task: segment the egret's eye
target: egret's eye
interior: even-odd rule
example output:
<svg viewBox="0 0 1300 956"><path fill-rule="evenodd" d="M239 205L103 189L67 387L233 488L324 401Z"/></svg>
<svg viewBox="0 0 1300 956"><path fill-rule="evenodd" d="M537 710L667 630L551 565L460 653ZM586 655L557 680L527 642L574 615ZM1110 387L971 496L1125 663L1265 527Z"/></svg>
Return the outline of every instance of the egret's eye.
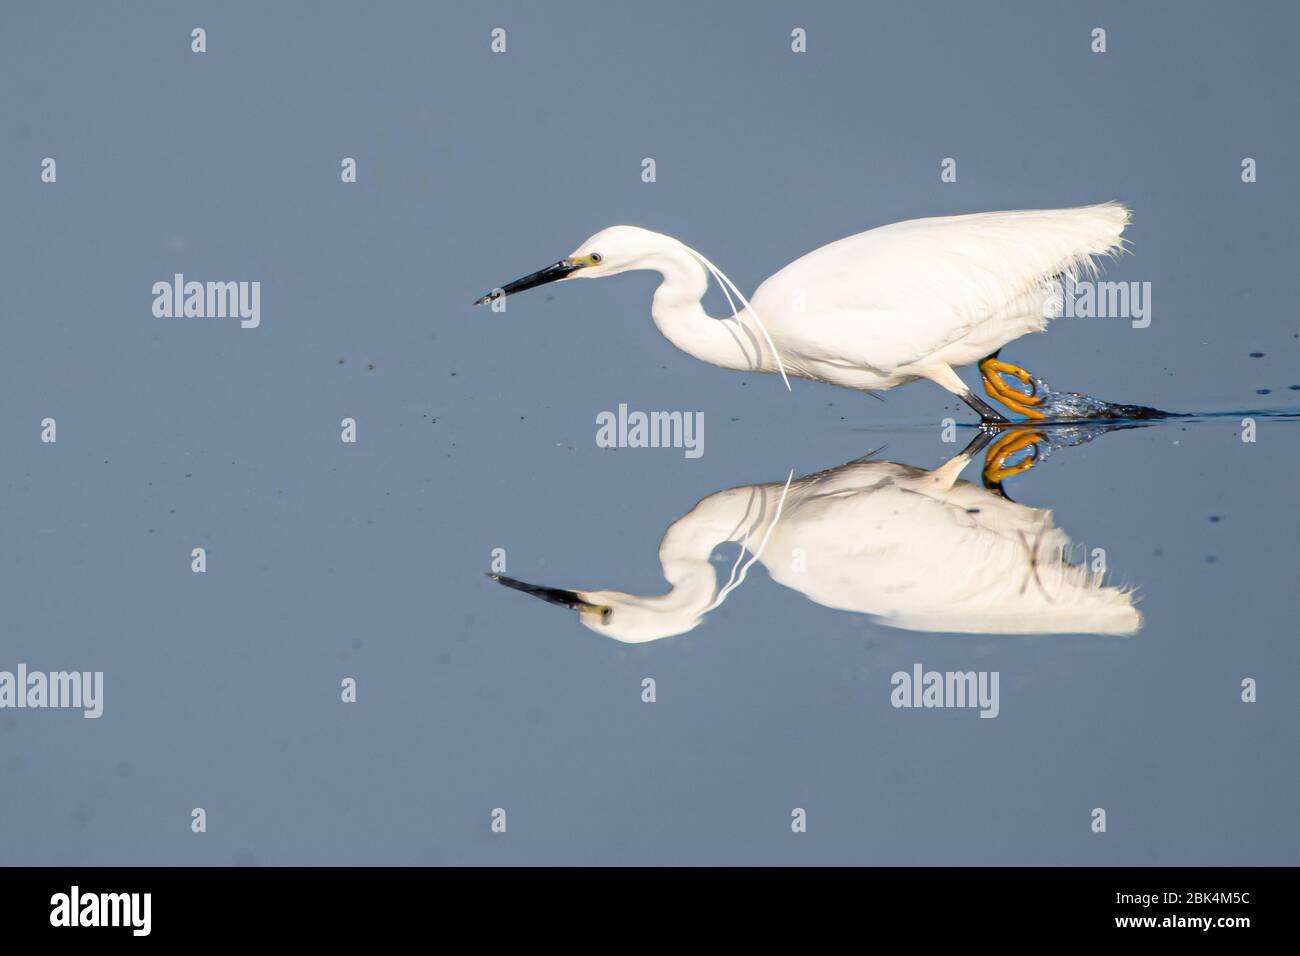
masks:
<svg viewBox="0 0 1300 956"><path fill-rule="evenodd" d="M598 253L592 253L590 257L593 264L601 262L603 257Z"/></svg>

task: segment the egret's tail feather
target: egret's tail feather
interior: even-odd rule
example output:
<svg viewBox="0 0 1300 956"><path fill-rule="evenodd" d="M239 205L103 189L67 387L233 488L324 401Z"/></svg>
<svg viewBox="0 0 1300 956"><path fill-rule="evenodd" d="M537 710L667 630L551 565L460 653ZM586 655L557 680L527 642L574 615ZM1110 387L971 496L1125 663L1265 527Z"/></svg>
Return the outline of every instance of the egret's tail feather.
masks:
<svg viewBox="0 0 1300 956"><path fill-rule="evenodd" d="M960 262L965 279L957 299L972 312L1039 313L1039 328L1045 327L1048 320L1062 314L1065 291L1062 281L1067 277L1074 282L1099 274L1101 258L1117 256L1126 250L1122 234L1132 218L1129 209L1116 201L1084 207L974 214L941 220L947 231L935 241L935 262L954 257Z"/></svg>
<svg viewBox="0 0 1300 956"><path fill-rule="evenodd" d="M1109 202L1060 212L1066 218L1062 225L1076 237L1077 246L1057 273L1077 278L1081 275L1096 276L1098 269L1098 257L1115 257L1125 251L1125 240L1121 234L1131 221L1131 211L1120 202Z"/></svg>

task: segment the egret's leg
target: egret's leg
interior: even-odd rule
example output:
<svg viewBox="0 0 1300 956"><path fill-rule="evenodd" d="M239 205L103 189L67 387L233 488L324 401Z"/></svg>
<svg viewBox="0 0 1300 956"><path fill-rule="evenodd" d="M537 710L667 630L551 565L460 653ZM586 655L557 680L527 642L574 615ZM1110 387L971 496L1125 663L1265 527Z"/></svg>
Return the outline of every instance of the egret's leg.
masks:
<svg viewBox="0 0 1300 956"><path fill-rule="evenodd" d="M1009 424L1009 420L973 393L948 364L939 364L931 367L919 373L960 398L980 415L983 424Z"/></svg>
<svg viewBox="0 0 1300 956"><path fill-rule="evenodd" d="M984 382L986 392L1016 413L1022 414L1027 418L1035 421L1045 419L1045 415L1041 410L1031 407L1034 403L1041 403L1041 398L1034 396L1029 396L1016 390L1008 388L998 380L985 377Z"/></svg>
<svg viewBox="0 0 1300 956"><path fill-rule="evenodd" d="M980 361L979 367L986 392L991 396L1013 410L1032 419L1039 420L1046 418L1044 414L1033 407L1041 404L1043 399L1032 392L1036 387L1032 375L1021 367L999 360L996 353ZM1027 394L1009 386L1001 376L1010 375L1031 388L1031 392Z"/></svg>
<svg viewBox="0 0 1300 956"><path fill-rule="evenodd" d="M985 486L992 488L999 486L1005 479L1022 473L1034 467L1038 460L1038 451L1035 445L1046 438L1041 431L1019 429L1003 433L989 449L986 457L983 476ZM1022 460L1013 465L1007 465L1009 458L1027 448L1032 449Z"/></svg>

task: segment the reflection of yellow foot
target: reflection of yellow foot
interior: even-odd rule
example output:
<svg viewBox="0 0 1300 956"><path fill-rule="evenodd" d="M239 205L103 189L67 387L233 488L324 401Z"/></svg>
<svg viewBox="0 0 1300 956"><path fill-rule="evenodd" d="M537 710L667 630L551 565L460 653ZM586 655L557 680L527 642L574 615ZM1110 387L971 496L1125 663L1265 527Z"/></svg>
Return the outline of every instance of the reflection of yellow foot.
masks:
<svg viewBox="0 0 1300 956"><path fill-rule="evenodd" d="M1045 415L1033 407L1041 404L1044 399L1034 394L1035 384L1030 373L1018 366L1001 361L991 356L978 363L986 392L992 397L1018 413L1035 420L1045 419ZM1030 393L1025 393L1011 387L1001 376L1010 375L1031 389Z"/></svg>
<svg viewBox="0 0 1300 956"><path fill-rule="evenodd" d="M986 485L996 486L1009 477L1023 473L1033 467L1038 461L1038 451L1036 444L1046 437L1041 431L1020 429L1004 432L987 450L983 476ZM1007 465L1008 459L1027 448L1032 449L1021 461L1013 465Z"/></svg>

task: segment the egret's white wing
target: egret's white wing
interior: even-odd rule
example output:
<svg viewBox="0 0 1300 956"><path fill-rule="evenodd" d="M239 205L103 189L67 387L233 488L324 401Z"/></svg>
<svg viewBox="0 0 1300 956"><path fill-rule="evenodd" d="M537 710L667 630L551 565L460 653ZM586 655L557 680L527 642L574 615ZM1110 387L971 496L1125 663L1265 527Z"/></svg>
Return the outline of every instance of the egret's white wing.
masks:
<svg viewBox="0 0 1300 956"><path fill-rule="evenodd" d="M798 259L764 282L752 297L753 308L765 320L782 347L810 357L889 370L914 364L967 336L981 333L980 324L1041 311L1055 293L1053 278L1094 268L1094 257L1118 252L1129 214L1125 206L1109 203L1073 209L1009 211L907 221L873 229L826 245Z"/></svg>

